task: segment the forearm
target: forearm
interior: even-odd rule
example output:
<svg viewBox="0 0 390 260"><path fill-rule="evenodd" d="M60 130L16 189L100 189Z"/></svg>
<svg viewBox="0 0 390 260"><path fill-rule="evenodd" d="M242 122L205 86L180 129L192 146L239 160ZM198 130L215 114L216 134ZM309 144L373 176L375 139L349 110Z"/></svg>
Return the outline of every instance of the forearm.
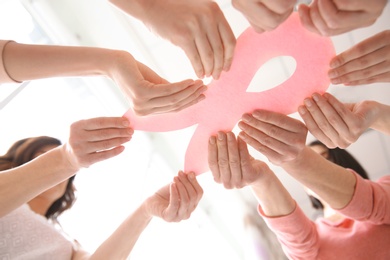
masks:
<svg viewBox="0 0 390 260"><path fill-rule="evenodd" d="M147 213L144 207L144 204L143 204L135 210L114 232L94 253L89 259L127 259L137 241L139 237L150 222L153 217Z"/></svg>
<svg viewBox="0 0 390 260"><path fill-rule="evenodd" d="M371 127L371 128L383 133L387 135L390 135L390 106L388 105L382 104L377 102L373 102L376 106L378 110L377 117L375 118L377 118L373 123Z"/></svg>
<svg viewBox="0 0 390 260"><path fill-rule="evenodd" d="M354 193L356 181L355 177L352 172L327 160L320 155L316 153L308 147L306 147L295 160L282 164L282 168L298 181L306 187L310 189L329 204L332 208L337 209L345 207L351 200Z"/></svg>
<svg viewBox="0 0 390 260"><path fill-rule="evenodd" d="M21 166L8 170L0 172L0 218L25 203L26 203L44 191L74 175L78 170L69 163L64 153L63 146L54 149Z"/></svg>
<svg viewBox="0 0 390 260"><path fill-rule="evenodd" d="M289 193L273 172L267 173L266 178L262 177L263 180L250 186L254 195L259 203L264 214L269 217L275 217L287 215L293 211L295 207L295 202Z"/></svg>
<svg viewBox="0 0 390 260"><path fill-rule="evenodd" d="M107 49L90 47L62 46L22 44L14 42L10 42L4 47L3 54L3 62L5 70L12 79L19 82L23 81L54 77L86 76L103 75L107 75L108 70L115 60L115 54L120 51Z"/></svg>
<svg viewBox="0 0 390 260"><path fill-rule="evenodd" d="M147 15L147 10L149 10L151 5L152 5L155 0L130 0L132 1L126 0L109 0L109 3L110 2L116 6L129 15L139 20L144 22L145 19Z"/></svg>

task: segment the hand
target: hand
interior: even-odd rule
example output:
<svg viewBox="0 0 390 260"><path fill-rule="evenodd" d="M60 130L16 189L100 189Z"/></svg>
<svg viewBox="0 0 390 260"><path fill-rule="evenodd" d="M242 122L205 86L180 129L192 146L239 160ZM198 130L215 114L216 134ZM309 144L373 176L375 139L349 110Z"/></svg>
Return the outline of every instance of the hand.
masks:
<svg viewBox="0 0 390 260"><path fill-rule="evenodd" d="M203 190L197 181L194 173L187 173L179 172L178 176L174 177L173 182L161 188L153 195L146 200L144 206L150 215L159 217L168 222L178 222L189 218L192 212L194 211L203 195Z"/></svg>
<svg viewBox="0 0 390 260"><path fill-rule="evenodd" d="M244 114L238 125L242 132L239 133L239 137L255 149L267 157L269 161L276 165L280 165L295 160L300 155L301 151L305 148L305 144L307 135L307 129L303 123L286 115L264 110L257 110L250 114Z"/></svg>
<svg viewBox="0 0 390 260"><path fill-rule="evenodd" d="M330 36L337 35L354 30L355 29L372 25L381 14L387 3L387 0L372 0L368 5L366 0L356 0L352 1L338 0L313 0L309 7L303 4L299 5L298 10L303 25L309 30L324 36Z"/></svg>
<svg viewBox="0 0 390 260"><path fill-rule="evenodd" d="M115 66L109 67L109 77L120 86L122 90L132 101L133 105L133 109L136 114L141 116L160 113L176 112L197 103L205 98L202 93L208 89L201 80L194 81L190 79L175 83L170 83L158 75L147 66L135 60L132 55L126 52L120 52L120 55L116 56L115 62Z"/></svg>
<svg viewBox="0 0 390 260"><path fill-rule="evenodd" d="M130 141L134 131L129 127L130 123L126 118L118 117L100 117L91 119L81 120L71 124L69 138L68 142L64 144L65 152L70 163L77 169L85 167L86 168L97 162L105 160L118 155L124 150L123 144Z"/></svg>
<svg viewBox="0 0 390 260"><path fill-rule="evenodd" d="M283 22L288 18L293 11L296 1L294 0L232 0L232 5L244 15L255 31L260 33L266 31L270 31L276 28Z"/></svg>
<svg viewBox="0 0 390 260"><path fill-rule="evenodd" d="M316 93L310 98L305 99L304 106L300 106L298 110L308 129L316 138L328 147L331 148L339 147L343 149L346 148L360 137L362 133L370 127L377 118L377 110L375 106L375 102L369 101L365 101L354 104L344 104L338 101L335 97L328 93L321 95Z"/></svg>
<svg viewBox="0 0 390 260"><path fill-rule="evenodd" d="M329 72L329 76L332 84L344 84L350 86L375 83L378 82L390 82L390 30L386 30L367 39L356 45L332 59L330 66L332 68Z"/></svg>
<svg viewBox="0 0 390 260"><path fill-rule="evenodd" d="M210 169L216 182L222 183L226 189L241 188L254 183L261 177L263 172L269 170L268 166L264 163L251 157L248 151L246 143L239 138L236 139L232 132L225 133L223 132L218 132L217 138L213 136L210 138L208 148L208 160Z"/></svg>
<svg viewBox="0 0 390 260"><path fill-rule="evenodd" d="M223 13L216 2L208 0L199 0L195 1L191 0L166 0L164 1L154 1L148 7L141 19L148 28L163 38L168 40L173 44L182 48L189 59L196 74L200 78L207 76L213 76L214 79L218 79L222 71L229 71L232 62L236 40L234 35Z"/></svg>

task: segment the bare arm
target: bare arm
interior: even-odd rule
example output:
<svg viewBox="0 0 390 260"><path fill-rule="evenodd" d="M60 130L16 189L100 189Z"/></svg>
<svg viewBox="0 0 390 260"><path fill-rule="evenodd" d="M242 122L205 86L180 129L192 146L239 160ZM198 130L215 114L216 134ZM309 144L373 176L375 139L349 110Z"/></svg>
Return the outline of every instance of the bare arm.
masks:
<svg viewBox="0 0 390 260"><path fill-rule="evenodd" d="M5 215L33 198L44 191L74 175L79 169L88 167L95 163L115 156L121 153L124 148L122 144L129 141L134 131L128 127L128 121L123 118L119 117L117 118L96 118L78 121L72 125L69 140L68 142L54 149L19 167L0 172L0 217ZM106 150L107 146L112 149Z"/></svg>
<svg viewBox="0 0 390 260"><path fill-rule="evenodd" d="M14 42L9 42L4 46L2 54L3 67L10 78L18 82L55 77L73 77L96 76L104 76L113 80L132 104L135 112L140 115L178 111L194 104L204 99L203 92L207 89L201 80L196 81L189 79L174 83L170 83L158 75L148 67L134 59L132 55L125 51L91 47L42 45L22 44ZM0 77L0 84L8 81Z"/></svg>
<svg viewBox="0 0 390 260"><path fill-rule="evenodd" d="M95 252L90 256L83 251L75 252L73 259L127 259L131 252L139 237L150 222L153 217L158 217L168 222L178 222L189 218L191 214L196 208L203 195L203 191L196 179L194 173L186 174L181 172L174 178L173 182L161 188L154 194L145 200L114 232L107 240L103 242Z"/></svg>

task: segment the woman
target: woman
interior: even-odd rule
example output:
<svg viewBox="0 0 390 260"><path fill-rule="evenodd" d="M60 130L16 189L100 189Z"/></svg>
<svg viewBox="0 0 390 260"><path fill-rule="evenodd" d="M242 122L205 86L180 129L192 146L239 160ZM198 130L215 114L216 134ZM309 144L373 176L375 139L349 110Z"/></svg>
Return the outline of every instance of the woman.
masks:
<svg viewBox="0 0 390 260"><path fill-rule="evenodd" d="M202 196L203 192L193 173L186 174L180 171L178 175L174 178L173 182L163 187L143 202L92 255L88 253L74 240L67 237L59 225L58 218L63 212L71 208L75 200L74 175L68 179L48 189L0 219L1 232L0 239L5 246L0 247L0 255L13 259L96 259L126 259L130 253L140 235L155 215L169 222L176 222L189 218ZM0 158L0 170L5 170L26 164L61 146L60 141L52 137L40 136L21 140L12 145L6 154ZM77 136L73 136L74 140L78 140Z"/></svg>
<svg viewBox="0 0 390 260"><path fill-rule="evenodd" d="M282 114L261 110L243 116L243 121L238 124L242 131L237 140L232 132L227 133L219 132L217 137L211 137L209 145L209 164L215 180L228 188L240 188L246 186L250 186L259 204L258 212L277 236L287 256L291 259L315 260L320 259L389 259L390 254L386 247L390 241L390 176L385 176L375 182L363 179L353 170L342 167L327 160L305 144L307 133L307 127L300 121ZM319 199L324 205L324 217L313 221L306 216L294 199L266 163L255 159L250 156L246 145L247 143L267 157L270 162L281 167L290 175L313 192L312 195ZM377 117L378 121L387 117Z"/></svg>

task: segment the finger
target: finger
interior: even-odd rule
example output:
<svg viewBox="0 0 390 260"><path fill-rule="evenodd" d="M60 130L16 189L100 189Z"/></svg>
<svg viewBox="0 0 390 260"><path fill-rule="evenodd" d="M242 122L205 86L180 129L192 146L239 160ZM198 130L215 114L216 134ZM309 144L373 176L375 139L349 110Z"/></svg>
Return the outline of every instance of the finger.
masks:
<svg viewBox="0 0 390 260"><path fill-rule="evenodd" d="M186 204L187 214L189 214L194 210L196 206L198 201L197 202L198 197L195 189L189 179L189 176L183 172L179 172L179 178L182 184L183 184L186 191L187 197L186 196L187 201L185 201Z"/></svg>
<svg viewBox="0 0 390 260"><path fill-rule="evenodd" d="M309 5L301 4L298 6L298 13L303 26L308 30L314 33L321 34L315 26L311 18Z"/></svg>
<svg viewBox="0 0 390 260"><path fill-rule="evenodd" d="M223 70L225 71L229 71L233 60L235 47L236 45L236 39L232 30L226 20L225 21L227 22L219 23L218 28L222 42L223 46L223 52L224 50L223 57ZM223 19L225 19L224 16Z"/></svg>
<svg viewBox="0 0 390 260"><path fill-rule="evenodd" d="M238 136L245 142L256 150L262 154L266 157L267 157L270 162L278 164L278 157L279 159L281 155L276 152L268 147L260 143L257 139L253 138L245 132L243 131L244 132L240 132Z"/></svg>
<svg viewBox="0 0 390 260"><path fill-rule="evenodd" d="M351 11L362 10L367 10L367 1L365 0L355 0L353 1L338 1L337 3L338 9ZM371 1L369 7L370 5L370 12L377 12L381 11L386 4L386 0L378 0L376 1Z"/></svg>
<svg viewBox="0 0 390 260"><path fill-rule="evenodd" d="M360 135L355 133L357 131L354 129L359 129L359 123L357 123L355 114L344 104L337 100L335 97L328 93L324 93L323 97L328 103L337 113L343 121L344 124L340 123L342 125L334 125L334 128L340 133L341 139L338 145L341 148L345 148L356 141ZM330 121L333 123L333 120ZM345 123L345 128L344 126Z"/></svg>
<svg viewBox="0 0 390 260"><path fill-rule="evenodd" d="M314 26L315 26L319 33L323 36L328 36L332 35L331 30L327 25L322 16L322 14L319 9L318 2L320 0L313 0L313 1L310 6L310 16Z"/></svg>
<svg viewBox="0 0 390 260"><path fill-rule="evenodd" d="M331 82L334 84L347 83L355 81L360 81L376 77L378 75L380 75L389 72L390 64L390 62L386 61L382 61L384 62L366 68L348 73L343 75L336 78L331 79Z"/></svg>
<svg viewBox="0 0 390 260"><path fill-rule="evenodd" d="M144 101L138 106L135 102L133 108L137 115L144 115L162 113L172 112L176 112L195 104L205 99L205 95L203 93L207 90L207 86L204 85L196 89L187 89L182 92L175 94L175 95L157 98L147 102L146 105Z"/></svg>
<svg viewBox="0 0 390 260"><path fill-rule="evenodd" d="M189 59L196 74L198 78L203 78L205 75L205 68L204 70L202 59L196 43L194 39L190 44L186 44L182 46L182 48L186 55Z"/></svg>
<svg viewBox="0 0 390 260"><path fill-rule="evenodd" d="M298 108L298 111L301 117L305 123L307 128L308 128L310 133L329 148L334 148L336 147L333 142L318 126L316 121L315 121L311 115L311 114L304 105Z"/></svg>
<svg viewBox="0 0 390 260"><path fill-rule="evenodd" d="M134 130L131 128L104 128L106 129L90 130L78 131L77 136L78 140L82 140L82 142L95 142L97 143L102 141L103 142L111 140L119 139L124 138L130 139L134 133ZM70 130L75 132L73 129ZM74 134L71 135L74 136Z"/></svg>
<svg viewBox="0 0 390 260"><path fill-rule="evenodd" d="M223 69L224 53L224 49L221 37L217 26L206 26L206 28L209 27L207 33L207 37L209 42L212 49L213 57L213 67L211 71L211 77L212 75L214 79L218 80Z"/></svg>
<svg viewBox="0 0 390 260"><path fill-rule="evenodd" d="M129 128L130 122L127 118L123 117L99 117L95 118L81 120L76 122L71 125L71 129L93 130L109 128Z"/></svg>
<svg viewBox="0 0 390 260"><path fill-rule="evenodd" d="M242 171L242 175L244 175L245 172L249 172L251 167L252 167L251 162L251 157L250 155L247 147L247 143L240 137L238 137L237 140L239 153L241 166ZM244 177L245 176L241 177L244 178Z"/></svg>
<svg viewBox="0 0 390 260"><path fill-rule="evenodd" d="M330 140L336 140L338 136L337 132L333 127L328 121L328 120L324 115L323 113L316 104L315 101L310 98L306 98L304 101L304 104L306 108L309 112L316 123L318 127L325 135L329 137Z"/></svg>
<svg viewBox="0 0 390 260"><path fill-rule="evenodd" d="M390 82L390 72L386 72L366 79L344 83L344 85L349 86L353 86L360 85L377 83L384 82Z"/></svg>
<svg viewBox="0 0 390 260"><path fill-rule="evenodd" d="M388 30L375 35L361 42L356 45L333 58L330 63L330 68L336 68L341 66L349 62L358 58L369 54L387 46L388 42L386 35L390 34L390 30Z"/></svg>
<svg viewBox="0 0 390 260"><path fill-rule="evenodd" d="M352 28L358 27L362 25L365 14L363 12L355 10L353 12L338 8L334 1L326 0L318 0L318 9L328 29L330 35L334 35L343 33L348 31Z"/></svg>
<svg viewBox="0 0 390 260"><path fill-rule="evenodd" d="M252 9L252 11L248 17L251 22L252 23L266 31L271 31L278 27L284 20L286 20L293 10L293 9L289 10L288 12L278 13L275 12L263 4L259 2L254 3L256 4L251 5Z"/></svg>
<svg viewBox="0 0 390 260"><path fill-rule="evenodd" d="M194 172L191 172L187 174L189 180L194 190L195 190L196 196L197 197L195 206L195 208L198 202L199 202L203 195L203 190L201 186L197 180Z"/></svg>
<svg viewBox="0 0 390 260"><path fill-rule="evenodd" d="M313 99L316 103L319 108L332 126L338 134L337 135L335 140L340 140L341 137L348 135L350 131L348 126L348 122L353 123L355 122L350 117L354 117L351 111L350 111L343 105L339 102L333 101L336 107L330 104L327 99L316 93L313 94ZM330 97L329 95L325 95L325 97Z"/></svg>
<svg viewBox="0 0 390 260"><path fill-rule="evenodd" d="M287 0L283 1L267 1L267 5L266 3L267 8L278 14L283 14L287 12L291 13L293 10L294 6L296 3L296 1L294 0Z"/></svg>
<svg viewBox="0 0 390 260"><path fill-rule="evenodd" d="M242 174L241 169L240 158L237 141L234 134L232 132L228 132L227 135L228 154L229 160L229 164L231 172L231 180L230 182L233 188L241 188L242 186Z"/></svg>
<svg viewBox="0 0 390 260"><path fill-rule="evenodd" d="M226 134L223 132L219 131L217 134L217 138L218 156L218 163L220 171L221 177L221 181L224 185L225 187L230 189L231 188L229 184L231 179L231 174L229 162L227 140Z"/></svg>
<svg viewBox="0 0 390 260"><path fill-rule="evenodd" d="M188 212L189 203L190 201L189 196L185 187L183 183L182 184L182 179L179 177L175 177L176 179L176 187L177 187L180 199L180 204L179 208L177 212L177 216L176 221L184 219L186 219L189 217Z"/></svg>
<svg viewBox="0 0 390 260"><path fill-rule="evenodd" d="M131 138L126 137L124 138L115 138L104 140L92 142L87 142L81 143L84 145L84 149L85 153L92 153L101 151L108 150L121 145L131 140Z"/></svg>
<svg viewBox="0 0 390 260"><path fill-rule="evenodd" d="M217 183L221 183L221 178L218 161L218 150L216 138L215 136L211 136L209 140L208 147L208 164L214 179Z"/></svg>
<svg viewBox="0 0 390 260"><path fill-rule="evenodd" d="M264 150L266 146L267 148L268 149L274 151L274 154L284 155L288 155L290 150L292 150L289 144L287 144L273 137L268 135L262 131L257 128L251 126L242 121L240 122L239 122L238 126L245 134L258 142L259 147L253 147L258 150L260 149ZM242 140L246 141L245 139Z"/></svg>
<svg viewBox="0 0 390 260"><path fill-rule="evenodd" d="M276 128L280 128L292 133L299 133L305 129L302 123L292 118L287 117L283 114L265 110L259 110L261 109L253 111L252 115L248 114L244 114L242 118L244 122L246 122L251 125L257 128L258 127L264 132L272 136L275 136L276 132L273 135L273 130L278 131ZM275 126L275 128L267 129L272 126Z"/></svg>
<svg viewBox="0 0 390 260"><path fill-rule="evenodd" d="M170 185L169 187L170 191L170 195L169 202L168 206L164 212L164 219L167 221L176 221L177 217L178 217L178 213L180 205L180 197L177 185L178 180L177 182L176 178L178 177L175 177L173 181Z"/></svg>
<svg viewBox="0 0 390 260"><path fill-rule="evenodd" d="M118 155L124 151L124 147L123 146L119 146L111 149L97 152L91 153L87 155L80 158L79 157L80 164L84 166L85 167L87 167L95 163L109 159Z"/></svg>
<svg viewBox="0 0 390 260"><path fill-rule="evenodd" d="M207 37L207 35L197 35L195 41L203 66L204 71L204 75L207 77L211 76L214 66L214 56L213 49Z"/></svg>

